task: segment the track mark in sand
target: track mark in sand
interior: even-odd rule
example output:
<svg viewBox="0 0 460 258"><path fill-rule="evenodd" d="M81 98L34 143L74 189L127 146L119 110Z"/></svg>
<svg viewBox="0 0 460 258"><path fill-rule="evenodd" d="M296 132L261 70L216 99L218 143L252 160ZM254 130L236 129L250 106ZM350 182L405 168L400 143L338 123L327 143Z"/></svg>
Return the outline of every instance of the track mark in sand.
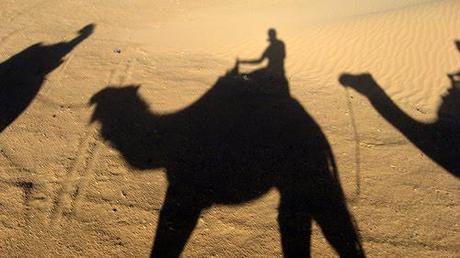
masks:
<svg viewBox="0 0 460 258"><path fill-rule="evenodd" d="M419 240L405 239L393 239L385 238L374 236L367 236L363 238L364 243L365 242L380 244L385 244L390 245L395 247L414 248L422 250L437 251L441 251L452 250L450 246L446 245L440 245L435 243L431 243L423 242Z"/></svg>
<svg viewBox="0 0 460 258"><path fill-rule="evenodd" d="M134 66L132 61L127 59L126 64L122 65L122 64L121 60L118 66L120 66L116 69L112 70L112 71L109 76L108 83L108 85L122 85L131 78L132 72ZM124 66L124 69L120 69L121 66Z"/></svg>
<svg viewBox="0 0 460 258"><path fill-rule="evenodd" d="M36 98L36 100L41 102L45 104L46 106L50 107L52 106L61 108L74 109L84 109L88 108L88 104L86 103L81 103L75 102L77 103L71 103L65 104L52 100L51 99L44 96L43 96L39 93Z"/></svg>
<svg viewBox="0 0 460 258"><path fill-rule="evenodd" d="M1 174L0 177L0 183L19 188L23 191L23 196L22 207L24 207L24 211L23 215L25 220L28 224L36 222L45 222L47 211L51 205L49 194L50 185L58 183L55 177L42 174L32 168L28 168L16 160L12 154L7 151L3 146L0 150L0 156L4 161L5 166L0 167Z"/></svg>
<svg viewBox="0 0 460 258"><path fill-rule="evenodd" d="M15 168L20 170L22 172L26 172L30 174L37 174L36 171L30 170L32 169L27 168L15 160L11 154L7 153L6 149L5 148L0 146L0 156L1 156L9 163L11 168Z"/></svg>
<svg viewBox="0 0 460 258"><path fill-rule="evenodd" d="M94 165L97 159L99 148L97 133L93 127L89 127L84 133L79 145L77 158L70 167L62 181L61 186L54 201L53 207L50 213L50 217L54 224L64 216L75 216L79 209L80 204L84 196L85 189L91 177ZM118 83L122 84L130 78L133 65L132 65L131 61L127 61L124 69L119 69L123 66L120 62L117 68L112 71L109 76L108 84Z"/></svg>
<svg viewBox="0 0 460 258"><path fill-rule="evenodd" d="M96 159L97 153L97 140L93 135L86 132L81 141L78 150L78 154L76 159L61 182L61 186L54 201L53 207L50 213L50 217L52 221L58 220L63 216L75 214L76 201L80 201L82 193L84 192L82 188L88 179L92 170L92 166Z"/></svg>
<svg viewBox="0 0 460 258"><path fill-rule="evenodd" d="M84 164L84 169L79 169L78 171L79 177L76 183L75 189L72 195L73 202L71 204L71 211L74 215L78 212L82 199L83 199L85 190L91 177L91 172L93 171L94 165L97 160L97 155L99 150L99 146L97 143L97 139L92 137L95 140L90 143L88 155L85 157Z"/></svg>
<svg viewBox="0 0 460 258"><path fill-rule="evenodd" d="M23 216L27 225L37 222L45 222L46 213L44 213L44 209L49 208L49 198L47 198L47 189L49 189L46 182L39 182L32 178L17 178L12 180L0 180L1 183L9 185L21 189L22 195L22 202L17 203L23 208L22 218Z"/></svg>
<svg viewBox="0 0 460 258"><path fill-rule="evenodd" d="M66 56L68 57L64 59L64 63L60 66L60 69L56 72L56 80L55 80L58 87L61 87L62 85L61 80L62 82L62 75L66 70L68 66L72 60L75 54L71 53ZM51 87L47 87L47 92L50 88Z"/></svg>
<svg viewBox="0 0 460 258"><path fill-rule="evenodd" d="M46 97L45 97L50 90L54 88L54 86L61 88L62 85L61 80L62 82L62 77L73 58L74 54L70 53L66 57L63 62L54 72L56 79L52 81L48 80L48 74L45 81L50 83L46 83L47 85L37 94L41 98L36 99L39 100L43 101L47 104L57 104L60 106L65 106L67 105L57 103L56 101L51 100Z"/></svg>
<svg viewBox="0 0 460 258"><path fill-rule="evenodd" d="M23 205L25 208L25 213L26 221L29 222L30 222L31 218L31 205L30 207L32 192L34 187L34 183L29 181L21 181L13 184L13 185L22 189L24 194L23 201Z"/></svg>

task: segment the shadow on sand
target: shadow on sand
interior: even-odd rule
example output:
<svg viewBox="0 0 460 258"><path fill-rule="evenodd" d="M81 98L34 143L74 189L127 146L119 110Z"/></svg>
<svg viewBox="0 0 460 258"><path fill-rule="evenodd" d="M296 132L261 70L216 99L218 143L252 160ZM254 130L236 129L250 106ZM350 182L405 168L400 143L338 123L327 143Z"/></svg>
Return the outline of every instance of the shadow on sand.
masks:
<svg viewBox="0 0 460 258"><path fill-rule="evenodd" d="M372 105L382 117L388 121L410 140L410 141L434 161L456 177L460 178L460 139L459 135L460 129L460 72L453 74L448 74L452 85L448 92L443 96L442 103L438 110L438 120L432 123L425 123L415 120L409 116L397 106L374 79L369 73L355 75L349 74L342 74L339 79L340 83L346 87L350 87L368 97ZM455 44L460 52L460 43L458 40Z"/></svg>
<svg viewBox="0 0 460 258"><path fill-rule="evenodd" d="M38 93L47 75L63 63L63 58L79 44L92 34L94 29L94 25L90 24L81 29L78 36L67 42L62 42L51 45L45 45L38 43L31 46L17 54L0 64L0 133L5 129L27 108Z"/></svg>
<svg viewBox="0 0 460 258"><path fill-rule="evenodd" d="M148 105L138 94L139 86L109 86L93 96L90 101L95 107L91 122L98 121L101 125L101 136L117 149L131 166L141 170L165 167L169 185L160 216L151 257L179 257L196 224L201 212L214 204L240 204L256 199L274 187L279 191L281 197L278 218L284 257L309 257L312 219L318 223L325 237L341 257L365 257L352 216L347 208L338 177L333 154L325 136L316 122L288 92L288 82L284 75L261 77L264 72L259 70L255 74L240 75L237 67L218 79L211 89L193 104L176 113L168 114L158 114L150 110Z"/></svg>

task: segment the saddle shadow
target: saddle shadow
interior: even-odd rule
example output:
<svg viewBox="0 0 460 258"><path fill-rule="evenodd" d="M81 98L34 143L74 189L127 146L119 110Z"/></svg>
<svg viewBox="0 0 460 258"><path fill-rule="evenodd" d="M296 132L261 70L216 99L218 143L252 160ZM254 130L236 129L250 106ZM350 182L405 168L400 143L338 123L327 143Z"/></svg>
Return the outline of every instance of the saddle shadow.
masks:
<svg viewBox="0 0 460 258"><path fill-rule="evenodd" d="M93 33L95 25L90 24L78 31L79 35L72 40L51 45L44 45L40 43L35 44L27 48L0 64L0 133L10 125L19 116L23 113L33 100L40 90L46 78L46 76L63 63L63 58L79 44L87 38Z"/></svg>
<svg viewBox="0 0 460 258"><path fill-rule="evenodd" d="M284 257L309 257L312 219L317 222L327 240L341 257L365 257L352 215L348 210L343 192L338 177L334 157L328 142L319 126L297 101L287 93L287 80L260 80L240 75L236 66L232 71L219 78L212 88L194 103L175 113L161 114L154 112L138 93L139 86L133 85L124 86L114 85L106 87L91 98L90 103L95 106L91 121L98 121L101 126L100 135L120 152L129 165L140 170L165 168L168 181L167 193L161 210L151 257L179 257L203 210L215 204L240 204L257 199L272 188L276 188L280 194L278 221ZM280 90L264 90L268 88Z"/></svg>
<svg viewBox="0 0 460 258"><path fill-rule="evenodd" d="M451 86L446 94L442 96L442 102L438 109L438 119L431 123L425 123L415 120L399 108L384 91L382 88L369 73L355 75L343 73L339 78L339 82L345 87L351 87L368 98L371 104L379 114L401 132L404 136L429 157L448 172L457 178L460 178L460 137L457 136L460 129L460 72L453 74L447 74L451 82ZM456 41L457 46L460 52L460 42Z"/></svg>

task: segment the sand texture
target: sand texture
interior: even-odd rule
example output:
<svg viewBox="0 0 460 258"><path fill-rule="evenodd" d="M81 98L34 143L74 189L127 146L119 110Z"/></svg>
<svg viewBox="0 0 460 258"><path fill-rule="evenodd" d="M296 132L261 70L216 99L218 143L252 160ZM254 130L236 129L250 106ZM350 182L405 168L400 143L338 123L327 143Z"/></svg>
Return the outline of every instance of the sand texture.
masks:
<svg viewBox="0 0 460 258"><path fill-rule="evenodd" d="M156 233L165 236L155 247L176 251L184 257L282 257L289 248L282 249L281 235L288 238L308 227L308 217L313 219L310 247L312 257L336 257L357 240L368 257L458 257L460 253L460 121L460 73L450 79L448 75L460 72L460 51L455 42L460 40L460 1L386 0L301 0L237 0L233 1L189 0L84 1L80 0L0 0L0 257L149 257ZM286 48L284 85L282 94L245 90L253 85L249 79L226 73L234 67L236 58L258 58L267 46L267 31L274 27ZM195 222L183 252L172 242L187 234L180 225ZM159 227L160 213L185 211L164 221L163 227ZM264 65L240 64L240 72L246 74ZM309 246L306 239L294 252Z"/></svg>

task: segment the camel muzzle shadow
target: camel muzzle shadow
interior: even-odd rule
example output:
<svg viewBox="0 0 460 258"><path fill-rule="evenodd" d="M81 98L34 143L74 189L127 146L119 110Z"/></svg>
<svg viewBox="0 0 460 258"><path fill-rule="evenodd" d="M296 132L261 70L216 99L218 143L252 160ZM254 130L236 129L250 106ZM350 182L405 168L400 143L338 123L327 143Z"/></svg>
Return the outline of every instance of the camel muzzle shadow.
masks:
<svg viewBox="0 0 460 258"><path fill-rule="evenodd" d="M130 166L142 170L165 167L169 185L160 215L151 257L179 257L203 210L215 204L240 204L256 199L274 187L280 192L280 199L278 219L284 257L310 257L311 220L316 221L329 242L341 257L365 257L352 216L346 206L344 195L339 182L333 154L326 138L319 126L297 101L286 92L287 80L275 81L286 84L278 88L284 89L282 93L266 92L256 87L272 87L267 81L256 82L245 79L234 70L218 79L214 86L192 105L172 114L158 114L150 110L149 106L138 94L139 85L109 86L93 96L89 102L96 106L91 120L101 123L101 136L121 153Z"/></svg>

